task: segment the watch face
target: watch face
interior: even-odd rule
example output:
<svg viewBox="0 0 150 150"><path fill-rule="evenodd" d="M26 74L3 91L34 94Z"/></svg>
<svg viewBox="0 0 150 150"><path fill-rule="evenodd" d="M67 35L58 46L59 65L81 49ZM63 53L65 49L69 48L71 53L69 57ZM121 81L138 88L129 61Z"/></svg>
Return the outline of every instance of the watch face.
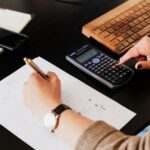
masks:
<svg viewBox="0 0 150 150"><path fill-rule="evenodd" d="M57 121L56 116L52 113L51 112L47 113L44 117L44 121L43 119L44 123L44 126L51 131L54 129L57 123Z"/></svg>

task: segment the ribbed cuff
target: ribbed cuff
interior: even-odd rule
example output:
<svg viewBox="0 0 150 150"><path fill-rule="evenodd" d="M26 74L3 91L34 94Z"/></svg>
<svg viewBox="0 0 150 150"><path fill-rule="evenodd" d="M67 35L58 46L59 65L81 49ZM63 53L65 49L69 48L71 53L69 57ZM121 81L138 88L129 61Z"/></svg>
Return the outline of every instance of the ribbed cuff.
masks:
<svg viewBox="0 0 150 150"><path fill-rule="evenodd" d="M116 131L117 130L112 127L108 125L102 121L98 121L96 122L84 131L82 135L80 137L78 141L76 146L76 150L91 150L95 149L96 146L98 142L104 139L102 138L104 138L108 135Z"/></svg>

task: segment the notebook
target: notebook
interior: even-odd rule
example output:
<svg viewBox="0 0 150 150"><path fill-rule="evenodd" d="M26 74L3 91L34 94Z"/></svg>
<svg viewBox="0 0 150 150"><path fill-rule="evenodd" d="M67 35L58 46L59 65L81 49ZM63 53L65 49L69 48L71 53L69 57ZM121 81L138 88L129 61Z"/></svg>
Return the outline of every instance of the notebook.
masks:
<svg viewBox="0 0 150 150"><path fill-rule="evenodd" d="M40 120L35 116L31 112L24 104L23 99L23 86L25 82L29 76L31 74L32 70L29 66L25 65L4 79L0 83L0 92L1 90L0 99L0 124L6 128L18 137L35 149L42 150L51 150L49 149L56 150L69 150L73 149L68 145L54 133L51 133L44 128L43 125L42 120ZM40 57L34 59L35 63L46 72L51 71L56 72L61 81L62 93L62 101L76 111L85 116L94 120L103 120L118 129L120 129L128 123L136 114L136 113L128 109L111 99L107 97L101 93L90 87L76 78L65 72L51 63Z"/></svg>

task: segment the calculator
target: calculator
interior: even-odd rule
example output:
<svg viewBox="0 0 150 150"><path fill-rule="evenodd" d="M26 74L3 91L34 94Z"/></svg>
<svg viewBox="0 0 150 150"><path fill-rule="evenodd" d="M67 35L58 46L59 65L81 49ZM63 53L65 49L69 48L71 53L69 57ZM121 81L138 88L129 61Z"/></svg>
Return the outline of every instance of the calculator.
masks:
<svg viewBox="0 0 150 150"><path fill-rule="evenodd" d="M134 73L134 70L125 65L115 65L117 62L118 61L114 59L109 56L91 45L85 45L80 48L74 51L70 54L66 56L66 59L71 63L86 73L102 83L108 87L112 89L114 89L122 86L130 80Z"/></svg>

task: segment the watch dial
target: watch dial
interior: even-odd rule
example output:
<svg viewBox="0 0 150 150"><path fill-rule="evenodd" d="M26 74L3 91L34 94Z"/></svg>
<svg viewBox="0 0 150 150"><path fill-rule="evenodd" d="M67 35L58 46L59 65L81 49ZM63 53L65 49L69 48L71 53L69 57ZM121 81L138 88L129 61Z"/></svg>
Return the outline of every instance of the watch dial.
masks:
<svg viewBox="0 0 150 150"><path fill-rule="evenodd" d="M52 130L55 128L57 121L56 116L52 113L48 112L50 113L47 113L44 117L44 125L47 129Z"/></svg>

